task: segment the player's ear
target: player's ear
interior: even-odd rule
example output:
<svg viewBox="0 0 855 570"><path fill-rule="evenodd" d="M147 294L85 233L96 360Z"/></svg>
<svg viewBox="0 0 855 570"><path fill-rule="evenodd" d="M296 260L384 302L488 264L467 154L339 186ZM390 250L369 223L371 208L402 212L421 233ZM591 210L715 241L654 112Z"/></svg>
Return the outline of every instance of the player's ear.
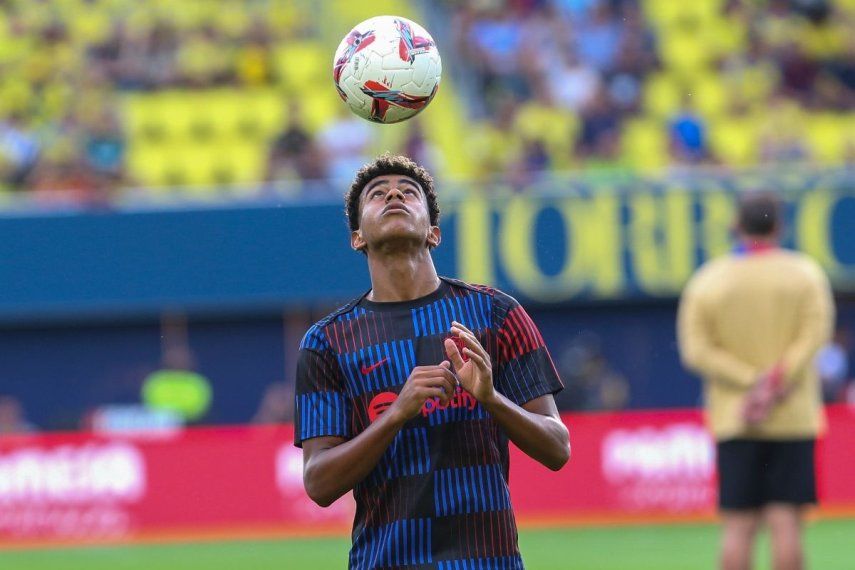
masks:
<svg viewBox="0 0 855 570"><path fill-rule="evenodd" d="M356 251L364 251L367 245L361 234L361 230L355 230L351 232L351 247Z"/></svg>
<svg viewBox="0 0 855 570"><path fill-rule="evenodd" d="M439 226L431 226L429 232L427 242L429 248L434 248L438 246L441 242L441 231Z"/></svg>

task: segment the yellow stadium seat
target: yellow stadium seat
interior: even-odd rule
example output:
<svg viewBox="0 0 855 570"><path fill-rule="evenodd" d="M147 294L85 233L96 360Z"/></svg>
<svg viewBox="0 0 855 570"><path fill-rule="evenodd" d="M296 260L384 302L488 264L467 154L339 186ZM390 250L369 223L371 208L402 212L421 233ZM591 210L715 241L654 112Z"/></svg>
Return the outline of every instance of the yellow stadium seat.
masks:
<svg viewBox="0 0 855 570"><path fill-rule="evenodd" d="M660 121L648 119L631 119L626 122L622 133L621 142L622 154L629 165L639 172L648 173L655 173L660 171L668 165L669 160L668 137L665 125Z"/></svg>
<svg viewBox="0 0 855 570"><path fill-rule="evenodd" d="M647 21L659 28L671 26L680 16L680 6L681 2L675 2L672 0L643 0L642 5L642 11Z"/></svg>
<svg viewBox="0 0 855 570"><path fill-rule="evenodd" d="M202 195L214 193L215 189L211 187L215 180L217 168L221 167L219 149L214 145L206 145L204 146L188 146L183 148L176 158L175 168L185 178L186 191L195 195Z"/></svg>
<svg viewBox="0 0 855 570"><path fill-rule="evenodd" d="M275 51L274 55L276 72L280 81L289 92L296 94L308 94L316 90L318 86L329 86L332 81L332 62L333 54L332 50L326 50L316 41L302 41L300 42L289 42L279 46Z"/></svg>
<svg viewBox="0 0 855 570"><path fill-rule="evenodd" d="M746 115L742 117L729 117L716 120L710 125L710 146L714 155L725 164L737 167L748 166L756 163L759 157L759 129L756 121Z"/></svg>
<svg viewBox="0 0 855 570"><path fill-rule="evenodd" d="M231 110L234 130L240 138L250 141L270 141L282 131L287 117L287 102L278 92L268 89L262 90L245 92L239 100L239 105Z"/></svg>
<svg viewBox="0 0 855 570"><path fill-rule="evenodd" d="M249 29L252 21L250 11L247 10L245 4L242 0L236 1L235 0L227 1L220 0L216 10L212 15L215 27L229 37L234 38L238 37Z"/></svg>
<svg viewBox="0 0 855 570"><path fill-rule="evenodd" d="M706 31L708 36L712 39L711 44L715 46L715 53L719 56L727 56L743 52L746 50L748 42L748 27L743 19L735 18L717 18L711 23Z"/></svg>
<svg viewBox="0 0 855 570"><path fill-rule="evenodd" d="M735 97L749 105L762 105L770 97L778 82L778 69L767 62L746 67L723 78L731 98Z"/></svg>
<svg viewBox="0 0 855 570"><path fill-rule="evenodd" d="M356 23L381 14L395 14L418 21L422 21L412 2L405 0L371 0L371 2L362 2L351 0L324 0L326 11L325 15L335 30L342 36Z"/></svg>
<svg viewBox="0 0 855 570"><path fill-rule="evenodd" d="M28 82L23 80L19 77L6 77L0 79L0 113L5 114L21 111L26 108L33 96L33 92L32 85Z"/></svg>
<svg viewBox="0 0 855 570"><path fill-rule="evenodd" d="M127 166L132 185L139 185L145 187L158 187L165 186L168 182L169 156L164 151L163 147L150 145L132 145L128 147Z"/></svg>
<svg viewBox="0 0 855 570"><path fill-rule="evenodd" d="M718 76L712 73L704 73L698 75L691 83L688 89L691 95L692 106L701 114L708 119L711 118L721 116L729 106L729 94L724 86Z"/></svg>
<svg viewBox="0 0 855 570"><path fill-rule="evenodd" d="M173 0L147 0L153 4L154 11L158 16L168 18L169 22L181 31L186 31L196 29L206 24L210 23L219 3L206 0L181 0L177 2Z"/></svg>
<svg viewBox="0 0 855 570"><path fill-rule="evenodd" d="M123 113L126 131L131 140L144 140L152 143L161 142L175 136L175 126L168 124L168 120L163 111L163 106L164 95L135 95L128 95L124 100Z"/></svg>
<svg viewBox="0 0 855 570"><path fill-rule="evenodd" d="M665 34L660 38L659 47L660 55L665 66L674 71L682 73L691 73L706 68L716 55L704 36L693 31L688 33L684 32Z"/></svg>
<svg viewBox="0 0 855 570"><path fill-rule="evenodd" d="M671 73L659 72L650 76L644 84L642 98L642 107L649 114L655 117L663 119L668 118L678 111L681 105L683 90L679 80Z"/></svg>
<svg viewBox="0 0 855 570"><path fill-rule="evenodd" d="M162 192L170 193L178 190L183 194L204 194L213 192L209 185L211 180L214 160L209 148L197 147L189 147L184 145L158 147L147 152L147 162L139 165L139 179L146 180L154 186L160 187Z"/></svg>
<svg viewBox="0 0 855 570"><path fill-rule="evenodd" d="M807 142L813 160L821 165L836 166L844 164L847 152L847 145L852 145L855 137L849 127L845 116L831 113L823 113L808 117L806 122Z"/></svg>
<svg viewBox="0 0 855 570"><path fill-rule="evenodd" d="M514 123L514 131L524 140L537 140L542 141L553 161L555 167L567 167L570 163L572 144L577 135L579 124L578 118L570 112L535 102L523 105L518 111Z"/></svg>
<svg viewBox="0 0 855 570"><path fill-rule="evenodd" d="M265 174L267 153L265 147L255 144L234 144L226 147L216 149L214 153L216 163L211 173L211 181L220 184L242 186L253 192L258 182L263 180Z"/></svg>
<svg viewBox="0 0 855 570"><path fill-rule="evenodd" d="M848 39L848 34L851 29L851 24L831 20L820 25L807 24L803 26L799 39L801 47L809 57L819 60L830 59L838 55L844 54Z"/></svg>
<svg viewBox="0 0 855 570"><path fill-rule="evenodd" d="M484 176L493 176L498 172L502 172L518 159L522 150L522 144L518 137L508 136L508 132L500 130L491 123L483 121L469 124L468 133L467 157L472 164L474 174Z"/></svg>
<svg viewBox="0 0 855 570"><path fill-rule="evenodd" d="M678 0L644 0L642 4L642 11L648 21L658 28L670 28L679 27L683 22L690 21L700 24L706 24L718 16L721 12L723 5L723 0L694 0L685 2Z"/></svg>
<svg viewBox="0 0 855 570"><path fill-rule="evenodd" d="M112 24L111 15L108 11L97 5L82 4L76 1L68 2L66 17L67 23L72 40L82 46L93 45L106 40L112 32Z"/></svg>

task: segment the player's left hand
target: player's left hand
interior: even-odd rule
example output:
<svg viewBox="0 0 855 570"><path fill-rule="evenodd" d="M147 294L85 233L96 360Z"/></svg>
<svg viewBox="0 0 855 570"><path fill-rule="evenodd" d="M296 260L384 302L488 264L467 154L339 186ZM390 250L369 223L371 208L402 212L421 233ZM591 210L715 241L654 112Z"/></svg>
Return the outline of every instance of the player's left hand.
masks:
<svg viewBox="0 0 855 570"><path fill-rule="evenodd" d="M461 386L479 402L484 403L492 399L495 395L492 374L492 368L490 356L470 330L460 323L453 321L450 334L462 340L463 347L461 351L454 339L449 338L444 341L444 346L446 354L453 365Z"/></svg>

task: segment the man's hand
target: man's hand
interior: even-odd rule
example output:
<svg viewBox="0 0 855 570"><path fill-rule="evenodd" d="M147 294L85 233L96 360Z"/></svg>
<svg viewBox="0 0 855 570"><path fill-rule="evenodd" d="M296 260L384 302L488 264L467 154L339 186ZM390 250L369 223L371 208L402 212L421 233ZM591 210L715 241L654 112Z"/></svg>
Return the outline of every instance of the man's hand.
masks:
<svg viewBox="0 0 855 570"><path fill-rule="evenodd" d="M750 425L757 425L766 419L774 406L786 396L786 389L783 384L783 370L780 365L776 365L759 379L755 386L748 394L743 409L743 419Z"/></svg>
<svg viewBox="0 0 855 570"><path fill-rule="evenodd" d="M463 325L454 320L451 330L452 335L462 340L463 348L461 352L454 340L450 338L443 341L446 354L453 365L461 386L481 403L485 403L494 398L495 394L492 376L492 367L490 358L488 354L471 331Z"/></svg>
<svg viewBox="0 0 855 570"><path fill-rule="evenodd" d="M440 365L430 366L418 366L413 369L397 398L387 412L398 416L405 422L418 414L427 399L438 397L443 406L447 405L449 400L453 395L457 382L449 361L443 361Z"/></svg>

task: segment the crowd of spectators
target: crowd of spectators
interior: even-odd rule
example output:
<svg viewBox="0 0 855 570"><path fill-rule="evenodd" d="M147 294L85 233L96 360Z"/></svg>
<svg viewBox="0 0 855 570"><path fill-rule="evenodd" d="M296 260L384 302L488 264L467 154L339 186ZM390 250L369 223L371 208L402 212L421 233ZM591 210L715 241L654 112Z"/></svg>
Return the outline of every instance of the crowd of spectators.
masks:
<svg viewBox="0 0 855 570"><path fill-rule="evenodd" d="M711 142L710 129L719 117L747 117L759 127L757 162L811 160L802 118L805 112L852 113L855 108L855 37L846 33L854 15L830 0L720 0L685 4L715 6L711 21L679 14L669 21L666 8L685 3L649 0L448 0L440 14L451 19L448 53L472 81L467 86L473 120L466 144L481 175L498 174L524 186L543 172L585 168L628 169L626 135L630 120L660 115L670 165L727 163ZM287 123L270 143L267 179L344 179L371 151L369 126L343 111L319 127L304 124L294 96L283 88L275 51L283 44L317 36L310 14L287 10L288 3L226 1L200 16L188 8L203 3L135 2L128 0L0 0L0 188L46 198L61 192L66 199L97 202L108 200L116 189L140 184L127 171L129 137L120 102L122 93L182 89L278 87L289 110ZM414 120L399 148L442 170L442 154ZM720 114L694 100L692 84L713 76L721 90ZM650 86L663 78L673 79L678 98L668 107ZM680 38L703 36L710 39L681 50ZM845 161L851 162L855 151L850 142Z"/></svg>
<svg viewBox="0 0 855 570"><path fill-rule="evenodd" d="M649 116L660 119L666 134L667 160L670 165L727 163L727 157L717 154L710 141L710 125L722 116L745 117L759 126L757 163L813 159L806 145L804 114L815 112L851 113L855 108L855 41L849 33L854 14L827 0L712 1L687 3L626 0L475 0L455 3L455 47L472 71L489 137L497 141L516 141L516 147L484 145L484 172L498 168L536 171L546 168L599 166L626 167L626 149L621 146L622 136L629 120ZM532 107L541 110L538 125L564 126L558 135L532 129ZM713 101L693 101L695 87L713 82ZM664 81L673 88L664 92L650 89L652 83ZM847 162L855 158L855 141L849 141Z"/></svg>
<svg viewBox="0 0 855 570"><path fill-rule="evenodd" d="M310 23L284 3L227 1L214 3L198 2L135 2L128 0L0 0L0 183L8 190L27 190L39 197L58 192L83 200L101 200L117 187L135 185L126 168L129 137L122 112L121 95L134 92L150 93L170 89L200 90L218 88L248 89L273 85L278 81L274 52L280 44L314 34Z"/></svg>

